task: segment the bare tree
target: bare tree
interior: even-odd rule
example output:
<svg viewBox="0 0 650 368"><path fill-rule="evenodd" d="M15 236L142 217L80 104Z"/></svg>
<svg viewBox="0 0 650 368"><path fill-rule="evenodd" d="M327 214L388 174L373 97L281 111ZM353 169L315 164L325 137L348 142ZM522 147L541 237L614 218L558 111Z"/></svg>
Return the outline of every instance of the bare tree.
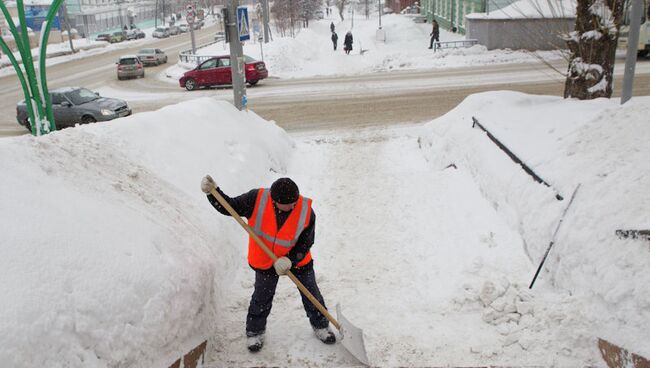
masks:
<svg viewBox="0 0 650 368"><path fill-rule="evenodd" d="M346 6L349 2L349 0L334 0L336 1L336 5L338 9L341 20L344 20L344 16L343 13Z"/></svg>
<svg viewBox="0 0 650 368"><path fill-rule="evenodd" d="M624 13L624 0L578 0L576 24L574 31L570 33L566 41L571 53L565 87L564 98L574 97L582 100L603 97L611 98L612 93L614 62L621 21Z"/></svg>

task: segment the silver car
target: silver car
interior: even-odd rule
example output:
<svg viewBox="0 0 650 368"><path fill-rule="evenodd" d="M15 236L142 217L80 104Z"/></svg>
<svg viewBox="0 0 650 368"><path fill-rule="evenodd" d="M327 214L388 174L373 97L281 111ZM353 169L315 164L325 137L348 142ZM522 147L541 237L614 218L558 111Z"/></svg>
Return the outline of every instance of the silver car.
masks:
<svg viewBox="0 0 650 368"><path fill-rule="evenodd" d="M67 87L50 90L50 95L55 123L57 130L60 129L74 126L76 124L84 124L102 121L107 121L126 116L131 115L132 111L124 100L102 97L97 93L91 91L85 88L77 87ZM31 131L31 127L29 120L24 100L17 104L17 122Z"/></svg>
<svg viewBox="0 0 650 368"><path fill-rule="evenodd" d="M119 58L117 64L117 77L119 81L126 78L132 78L145 77L144 66L140 59L135 55L126 55Z"/></svg>
<svg viewBox="0 0 650 368"><path fill-rule="evenodd" d="M157 38L166 38L170 36L169 29L165 27L157 27L152 34L152 37Z"/></svg>
<svg viewBox="0 0 650 368"><path fill-rule="evenodd" d="M147 48L139 51L136 56L139 58L144 65L158 65L162 64L167 63L168 58L166 54L162 50L153 48Z"/></svg>

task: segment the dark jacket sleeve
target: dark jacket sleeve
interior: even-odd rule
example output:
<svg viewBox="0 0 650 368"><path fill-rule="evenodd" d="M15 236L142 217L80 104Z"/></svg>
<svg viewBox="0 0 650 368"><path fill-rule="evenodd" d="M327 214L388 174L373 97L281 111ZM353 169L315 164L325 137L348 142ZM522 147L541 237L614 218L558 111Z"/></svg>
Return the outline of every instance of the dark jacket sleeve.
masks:
<svg viewBox="0 0 650 368"><path fill-rule="evenodd" d="M217 187L216 189L241 217L250 218L254 210L258 192L258 189L254 189L248 192L233 198L231 198L221 191L221 189ZM224 207L219 204L216 198L212 195L208 193L207 197L212 206L219 212L225 215L230 215Z"/></svg>
<svg viewBox="0 0 650 368"><path fill-rule="evenodd" d="M312 208L310 217L310 221L307 227L301 233L296 244L290 251L287 256L291 261L293 266L300 262L306 255L309 251L314 242L315 236L315 225L316 217L314 212Z"/></svg>

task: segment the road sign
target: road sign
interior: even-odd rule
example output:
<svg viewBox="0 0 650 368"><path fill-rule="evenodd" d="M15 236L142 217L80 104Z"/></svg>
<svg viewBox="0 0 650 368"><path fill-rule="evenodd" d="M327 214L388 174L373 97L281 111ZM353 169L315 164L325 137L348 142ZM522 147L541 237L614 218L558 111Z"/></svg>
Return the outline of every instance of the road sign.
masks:
<svg viewBox="0 0 650 368"><path fill-rule="evenodd" d="M250 31L248 13L248 9L245 7L237 7L237 21L239 37L240 41L250 40Z"/></svg>

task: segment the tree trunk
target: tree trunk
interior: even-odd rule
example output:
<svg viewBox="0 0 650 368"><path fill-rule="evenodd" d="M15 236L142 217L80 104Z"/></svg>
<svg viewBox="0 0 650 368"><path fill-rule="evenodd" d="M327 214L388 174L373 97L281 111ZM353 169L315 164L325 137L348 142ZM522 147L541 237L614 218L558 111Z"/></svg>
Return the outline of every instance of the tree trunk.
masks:
<svg viewBox="0 0 650 368"><path fill-rule="evenodd" d="M342 21L344 20L344 16L343 13L346 3L347 5L347 0L338 0L336 3L336 5L338 9L341 20Z"/></svg>
<svg viewBox="0 0 650 368"><path fill-rule="evenodd" d="M575 31L571 32L567 40L568 47L571 53L564 93L564 98L575 98L583 100L605 97L610 98L612 94L614 64L619 30L624 8L624 0L578 0Z"/></svg>

